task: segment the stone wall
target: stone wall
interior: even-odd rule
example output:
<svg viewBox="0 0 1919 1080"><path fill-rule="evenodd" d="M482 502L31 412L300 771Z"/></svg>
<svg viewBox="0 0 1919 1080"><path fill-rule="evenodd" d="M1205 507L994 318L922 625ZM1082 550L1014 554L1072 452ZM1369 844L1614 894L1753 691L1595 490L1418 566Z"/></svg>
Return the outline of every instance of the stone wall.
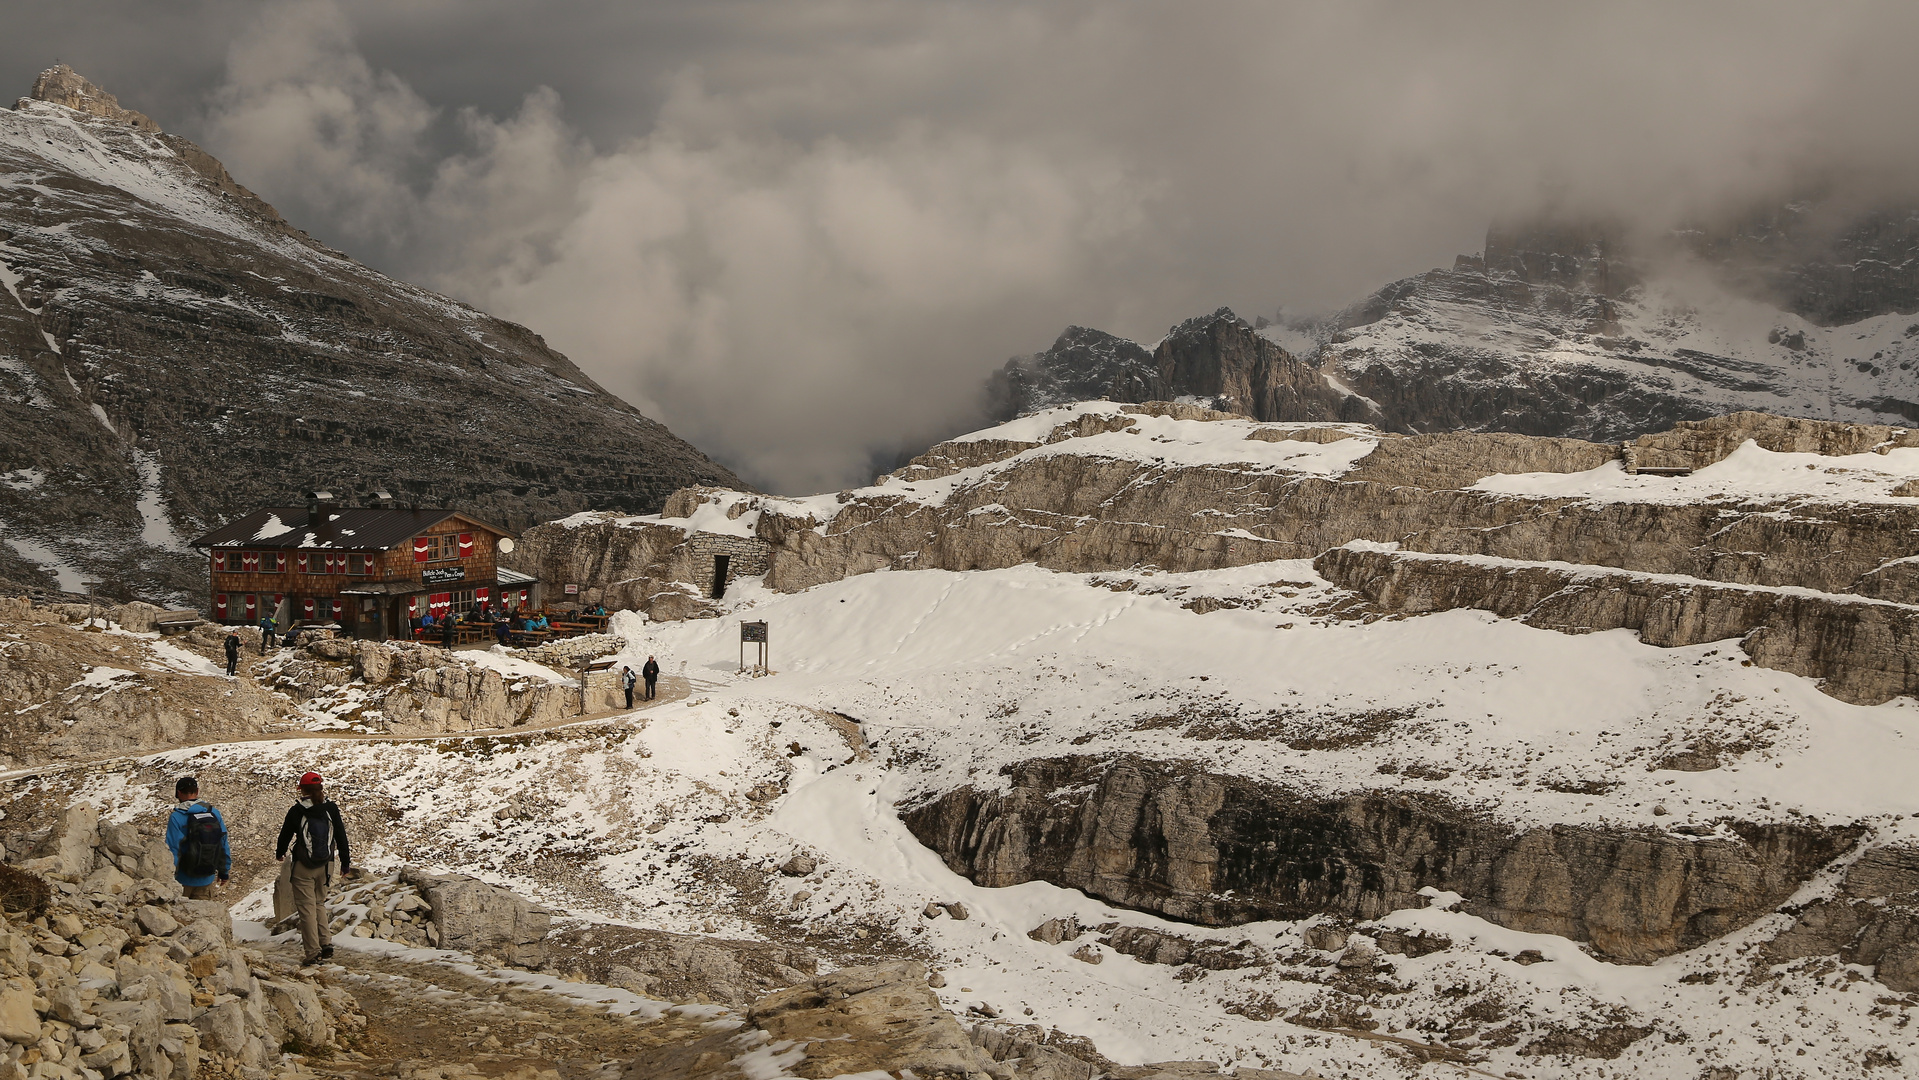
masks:
<svg viewBox="0 0 1919 1080"><path fill-rule="evenodd" d="M727 577L724 584L729 587L739 577L762 575L768 571L773 546L760 539L702 532L693 534L687 541L693 583L706 585L709 589L713 580L718 554L729 556Z"/></svg>

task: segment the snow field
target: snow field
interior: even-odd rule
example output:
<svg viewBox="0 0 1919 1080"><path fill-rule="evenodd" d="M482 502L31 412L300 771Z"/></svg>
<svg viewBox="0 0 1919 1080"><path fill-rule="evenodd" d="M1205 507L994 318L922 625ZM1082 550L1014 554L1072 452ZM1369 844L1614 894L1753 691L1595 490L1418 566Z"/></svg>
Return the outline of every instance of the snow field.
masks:
<svg viewBox="0 0 1919 1080"><path fill-rule="evenodd" d="M600 721L521 736L359 743L323 739L196 748L148 760L158 770L221 768L283 782L290 764L321 769L365 821L394 816L367 845L371 865L407 861L495 880L571 915L678 932L835 941L920 954L945 975L942 1000L957 1010L990 1005L1003 1019L1083 1034L1120 1062L1199 1058L1350 1076L1462 1074L1445 1062L1413 1070L1384 1045L1285 1022L1334 1001L1323 955L1303 945L1303 924L1273 922L1210 930L1130 912L1043 882L985 890L956 875L907 831L894 807L966 784L1002 784L1001 766L1040 755L1134 753L1330 794L1384 786L1445 796L1523 827L1558 822L1668 827L1718 819L1862 821L1872 842L1919 842L1919 820L1911 819L1912 705L1846 706L1794 676L1744 666L1732 641L1663 651L1621 632L1569 637L1466 611L1358 624L1321 614L1340 595L1300 560L1201 573L879 572L785 596L742 582L727 618L658 625L624 612L612 628L629 642L615 661L638 664L650 653L701 688L693 698ZM1444 906L1390 914L1381 924L1446 934L1455 946L1424 957L1387 956L1378 977L1396 988L1369 1006L1379 1034L1424 1041L1444 1034L1465 1008L1521 1027L1517 1043L1483 1048L1491 1075L1696 1079L1710 1066L1788 1077L1865 1076L1869 1048L1919 1060L1899 1010L1875 1009L1878 984L1817 958L1771 974L1751 949L1787 921L1775 915L1701 948L1645 966L1606 964L1563 939L1506 930ZM1054 947L1025 936L1043 920L1071 915L1084 925L1118 923L1258 950L1261 965L1200 973L1136 961L1082 936ZM1518 1055L1545 1028L1601 1029L1650 1028L1616 1059ZM774 676L738 676L737 618L767 619ZM1725 767L1698 773L1649 769L1661 756L1706 735L1729 749ZM153 798L118 774L99 774L88 793L130 811ZM820 869L800 880L772 872L796 852L817 857ZM969 918L923 917L927 902L966 904ZM736 889L728 866L764 883L763 901ZM1202 597L1242 605L1199 615L1180 606ZM1836 870L1802 890L1798 903L1835 888ZM1566 793L1587 780L1617 785L1601 796ZM1090 943L1099 965L1072 957Z"/></svg>

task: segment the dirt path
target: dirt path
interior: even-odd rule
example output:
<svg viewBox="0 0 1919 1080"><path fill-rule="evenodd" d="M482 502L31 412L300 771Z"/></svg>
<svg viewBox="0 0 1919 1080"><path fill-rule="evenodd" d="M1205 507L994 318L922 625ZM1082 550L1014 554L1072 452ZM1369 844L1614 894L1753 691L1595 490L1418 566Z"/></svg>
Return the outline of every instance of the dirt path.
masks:
<svg viewBox="0 0 1919 1080"><path fill-rule="evenodd" d="M653 701L637 702L633 710L622 708L602 711L541 724L479 729L466 729L427 734L390 735L348 731L318 731L296 730L235 739L228 742L277 741L293 738L311 738L369 742L410 742L507 735L520 735L532 732L546 731L633 716L691 696L692 686L686 678L678 676L662 676L657 697Z"/></svg>
<svg viewBox="0 0 1919 1080"><path fill-rule="evenodd" d="M497 1076L526 1069L555 1070L566 1080L617 1080L628 1062L643 1049L696 1039L712 1033L704 1019L670 1011L657 1019L612 1014L603 1007L611 999L578 998L466 974L446 964L341 948L335 962L313 970L321 980L352 993L365 1020L361 1028L340 1032L341 1051L308 1057L305 1064L319 1076L356 1080L402 1077ZM297 963L296 948L282 943L264 948L274 958Z"/></svg>
<svg viewBox="0 0 1919 1080"><path fill-rule="evenodd" d="M79 760L65 760L0 773L0 782L24 775L41 775L108 766L178 749L191 749L197 745L233 745L247 743L318 739L357 742L432 742L457 739L522 735L642 716L649 711L691 697L695 684L684 677L662 675L658 696L651 702L637 702L633 710L619 709L602 711L543 724L449 731L420 734L380 734L351 731L320 731L292 728L282 731L222 738L217 744L194 744Z"/></svg>

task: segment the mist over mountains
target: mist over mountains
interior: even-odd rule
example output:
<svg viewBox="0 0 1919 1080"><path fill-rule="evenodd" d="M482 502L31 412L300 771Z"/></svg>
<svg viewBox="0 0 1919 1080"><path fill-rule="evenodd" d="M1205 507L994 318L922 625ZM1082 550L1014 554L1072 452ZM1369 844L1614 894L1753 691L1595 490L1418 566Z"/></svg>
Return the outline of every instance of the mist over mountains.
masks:
<svg viewBox="0 0 1919 1080"><path fill-rule="evenodd" d="M1251 325L1228 309L1182 322L1151 348L1098 330L1070 327L1048 351L1012 359L988 381L989 406L998 419L1089 397L1137 402L1177 398L1270 421L1343 419L1405 432L1481 430L1617 441L1737 409L1858 422L1904 424L1919 421L1919 325L1908 317L1919 308L1919 214L1905 207L1846 208L1809 199L1757 212L1720 229L1694 227L1637 239L1621 223L1549 217L1494 225L1481 252L1456 257L1453 265L1393 283L1328 317L1271 324L1262 315ZM1296 388L1277 392L1276 378Z"/></svg>
<svg viewBox="0 0 1919 1080"><path fill-rule="evenodd" d="M570 6L561 18L500 4L341 3L207 4L196 14L134 20L151 32L138 44L71 15L37 11L0 53L24 77L58 54L219 155L252 188L325 241L379 268L533 327L598 380L770 490L813 491L865 479L871 462L979 423L979 380L1010 356L1034 353L1072 324L1150 343L1179 321L1226 306L1246 315L1326 316L1386 286L1480 249L1487 224L1537 215L1621 220L1635 239L1704 221L1713 229L1814 192L1829 206L1895 207L1913 191L1913 71L1901 53L1919 14L1890 3L1614 5L1603 18L1524 5L1011 5L917 9L875 2L773 11L745 5Z"/></svg>

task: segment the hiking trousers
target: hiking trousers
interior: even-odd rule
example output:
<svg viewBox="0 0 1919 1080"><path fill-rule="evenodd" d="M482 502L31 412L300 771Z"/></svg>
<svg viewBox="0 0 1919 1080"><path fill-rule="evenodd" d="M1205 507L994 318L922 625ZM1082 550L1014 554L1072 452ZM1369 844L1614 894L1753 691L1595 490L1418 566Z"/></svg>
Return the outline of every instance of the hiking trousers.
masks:
<svg viewBox="0 0 1919 1080"><path fill-rule="evenodd" d="M331 873L331 864L309 867L294 860L291 881L302 940L305 961L311 962L317 959L322 948L330 945L330 933L325 905L326 895Z"/></svg>
<svg viewBox="0 0 1919 1080"><path fill-rule="evenodd" d="M655 698L656 690L656 679L649 678L645 682L645 700L651 700Z"/></svg>

